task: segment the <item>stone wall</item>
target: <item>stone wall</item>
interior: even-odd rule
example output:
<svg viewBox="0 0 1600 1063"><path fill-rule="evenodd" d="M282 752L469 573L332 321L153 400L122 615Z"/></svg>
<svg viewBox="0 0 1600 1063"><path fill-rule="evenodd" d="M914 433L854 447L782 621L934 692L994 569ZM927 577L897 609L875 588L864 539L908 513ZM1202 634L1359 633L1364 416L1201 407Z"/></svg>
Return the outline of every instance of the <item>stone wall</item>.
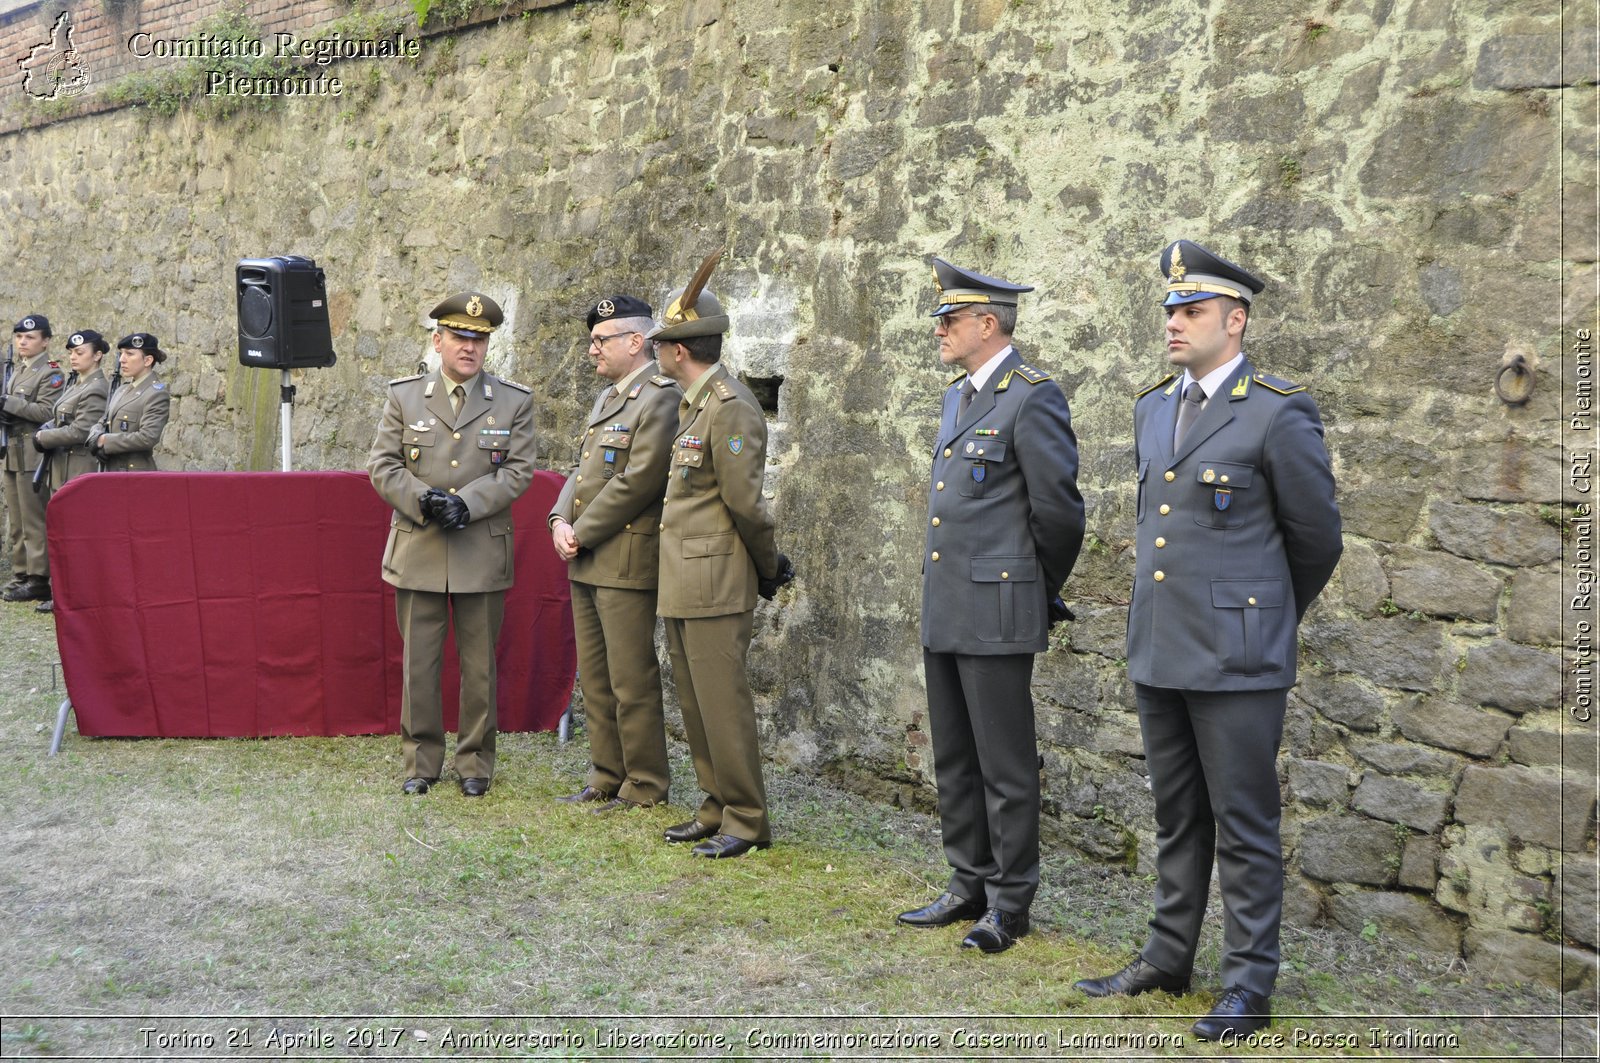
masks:
<svg viewBox="0 0 1600 1063"><path fill-rule="evenodd" d="M1131 397L1164 374L1156 252L1177 235L1199 239L1267 277L1247 347L1264 370L1308 384L1324 412L1345 521L1346 556L1303 628L1303 682L1291 697L1282 767L1292 920L1323 920L1467 958L1493 977L1592 985L1595 968L1595 726L1563 711L1563 558L1577 527L1562 444L1564 353L1577 326L1595 327L1594 12L1543 0L1506 7L1488 0L1214 0L1200 7L1133 0L878 0L871 2L632 1L479 12L424 40L420 60L339 63L345 93L226 118L117 109L1 136L0 232L14 259L0 286L12 314L40 310L66 328L156 332L171 349L174 416L161 455L167 468L265 468L275 464L277 378L237 366L231 284L236 259L283 252L312 255L329 274L338 365L300 375L293 448L297 467L361 466L387 378L411 372L426 352L423 313L441 293L473 285L508 309L489 365L537 387L542 465L562 467L594 389L580 314L601 293L632 290L658 303L711 247L730 245L713 286L733 312L730 365L777 388L768 489L801 582L759 613L752 667L766 749L782 761L824 769L881 798L928 806L932 776L916 633L926 470L943 380L928 325L930 252L1039 286L1024 302L1018 344L1068 391L1081 443L1090 538L1066 593L1080 617L1039 661L1036 682L1049 832L1098 858L1152 868L1151 810L1122 644L1132 567ZM1520 354L1533 369L1532 401L1512 407L1493 388L1504 361Z"/></svg>

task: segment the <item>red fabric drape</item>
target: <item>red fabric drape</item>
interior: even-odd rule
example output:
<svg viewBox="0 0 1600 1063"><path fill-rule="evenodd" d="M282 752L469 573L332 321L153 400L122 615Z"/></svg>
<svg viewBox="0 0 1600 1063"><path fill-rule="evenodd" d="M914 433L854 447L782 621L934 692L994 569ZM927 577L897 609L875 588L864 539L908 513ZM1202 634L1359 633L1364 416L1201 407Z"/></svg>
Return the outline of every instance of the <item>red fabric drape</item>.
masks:
<svg viewBox="0 0 1600 1063"><path fill-rule="evenodd" d="M71 481L49 501L47 519L58 647L80 734L95 736L237 737L398 732L402 651L392 590L379 576L390 511L361 472L221 473L90 474ZM564 480L553 472L540 472L512 509L516 523L516 586L509 592L498 656L500 730L553 730L571 698L576 658L565 564L555 555L544 522ZM456 726L458 682L453 645L447 646L444 688L447 727Z"/></svg>

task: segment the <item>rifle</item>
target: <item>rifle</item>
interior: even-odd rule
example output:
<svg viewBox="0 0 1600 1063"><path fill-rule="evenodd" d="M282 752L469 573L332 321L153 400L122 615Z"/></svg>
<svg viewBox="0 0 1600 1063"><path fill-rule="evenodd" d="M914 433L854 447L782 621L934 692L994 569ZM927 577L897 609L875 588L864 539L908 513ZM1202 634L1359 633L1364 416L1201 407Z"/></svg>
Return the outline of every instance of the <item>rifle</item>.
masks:
<svg viewBox="0 0 1600 1063"><path fill-rule="evenodd" d="M0 370L0 399L9 394L15 370L14 359L14 344L8 344L3 370ZM5 449L9 447L11 433L11 417L0 409L0 449Z"/></svg>
<svg viewBox="0 0 1600 1063"><path fill-rule="evenodd" d="M122 383L122 377L119 360L111 378L108 388L106 411L104 420L99 426L101 431L97 433L91 433L90 446L91 452L97 455L98 471L102 472L106 471L106 460L102 452L97 451L93 445L104 432L109 431L110 423L110 408L111 402Z"/></svg>
<svg viewBox="0 0 1600 1063"><path fill-rule="evenodd" d="M32 489L35 494L40 493L44 484L48 483L49 471L55 456L55 448L41 449L41 456L32 478ZM40 426L35 432L35 448L39 449L37 445L37 433L55 427L54 418ZM78 374L75 370L69 373L64 390L71 388L78 381Z"/></svg>

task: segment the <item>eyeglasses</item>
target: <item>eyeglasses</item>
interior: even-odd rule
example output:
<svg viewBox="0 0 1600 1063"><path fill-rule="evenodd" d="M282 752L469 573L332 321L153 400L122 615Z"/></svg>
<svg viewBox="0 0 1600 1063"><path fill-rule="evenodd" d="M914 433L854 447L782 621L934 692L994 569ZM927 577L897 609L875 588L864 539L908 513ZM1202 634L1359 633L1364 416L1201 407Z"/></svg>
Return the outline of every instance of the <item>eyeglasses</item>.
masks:
<svg viewBox="0 0 1600 1063"><path fill-rule="evenodd" d="M988 316L980 312L953 312L940 316L935 323L935 328L943 327L947 330L951 327L953 322L964 318L975 319Z"/></svg>
<svg viewBox="0 0 1600 1063"><path fill-rule="evenodd" d="M589 346L592 348L601 348L607 341L624 336L639 334L636 330L632 331L624 331L602 336L591 336Z"/></svg>

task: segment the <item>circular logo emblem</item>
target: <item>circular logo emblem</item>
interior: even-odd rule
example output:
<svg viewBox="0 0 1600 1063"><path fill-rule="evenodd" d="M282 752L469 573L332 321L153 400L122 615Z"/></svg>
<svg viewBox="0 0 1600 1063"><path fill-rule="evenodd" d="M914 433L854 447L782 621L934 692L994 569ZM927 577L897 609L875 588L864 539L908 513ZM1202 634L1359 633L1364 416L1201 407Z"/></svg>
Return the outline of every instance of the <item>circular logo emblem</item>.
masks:
<svg viewBox="0 0 1600 1063"><path fill-rule="evenodd" d="M69 346L75 347L82 345L86 342L84 336L80 333L74 333L69 340Z"/></svg>
<svg viewBox="0 0 1600 1063"><path fill-rule="evenodd" d="M975 449L975 443L970 441L966 444L965 451L967 453L973 453Z"/></svg>
<svg viewBox="0 0 1600 1063"><path fill-rule="evenodd" d="M36 329L36 324L34 319L30 317L23 319L22 324L24 331Z"/></svg>
<svg viewBox="0 0 1600 1063"><path fill-rule="evenodd" d="M476 317L480 315L483 309L483 303L477 295L473 295L466 305L465 310L468 316Z"/></svg>
<svg viewBox="0 0 1600 1063"><path fill-rule="evenodd" d="M136 334L130 338L131 347L135 349L142 349L144 346L144 336L141 334Z"/></svg>
<svg viewBox="0 0 1600 1063"><path fill-rule="evenodd" d="M610 299L603 299L597 304L596 311L598 315L603 318L612 316L616 310L615 304Z"/></svg>

